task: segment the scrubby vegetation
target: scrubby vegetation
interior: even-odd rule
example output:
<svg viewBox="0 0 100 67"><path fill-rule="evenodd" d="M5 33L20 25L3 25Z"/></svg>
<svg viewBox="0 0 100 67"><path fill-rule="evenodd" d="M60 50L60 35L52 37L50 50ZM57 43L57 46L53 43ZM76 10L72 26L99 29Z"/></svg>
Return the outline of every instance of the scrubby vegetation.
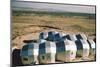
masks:
<svg viewBox="0 0 100 67"><path fill-rule="evenodd" d="M68 32L68 31L73 32L82 32L90 34L95 34L95 29L96 23L95 14L79 13L63 12L64 13L60 12L61 13L55 12L43 12L27 11L12 11L12 39L14 39L18 36L19 36L30 33L34 32L38 32L48 29L53 29L62 30Z"/></svg>

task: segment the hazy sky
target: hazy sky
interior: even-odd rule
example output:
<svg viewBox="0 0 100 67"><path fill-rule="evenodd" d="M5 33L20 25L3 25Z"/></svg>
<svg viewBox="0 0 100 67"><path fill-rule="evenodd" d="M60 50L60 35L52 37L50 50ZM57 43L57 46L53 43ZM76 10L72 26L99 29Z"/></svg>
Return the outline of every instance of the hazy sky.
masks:
<svg viewBox="0 0 100 67"><path fill-rule="evenodd" d="M16 1L18 2L14 1L12 3L12 7L22 7L35 9L40 10L45 10L52 11L65 12L75 12L88 13L95 13L95 6L86 6L80 5L82 6L78 5L69 5L65 4L67 5L61 4L55 4L47 3L43 3L29 2L22 2Z"/></svg>

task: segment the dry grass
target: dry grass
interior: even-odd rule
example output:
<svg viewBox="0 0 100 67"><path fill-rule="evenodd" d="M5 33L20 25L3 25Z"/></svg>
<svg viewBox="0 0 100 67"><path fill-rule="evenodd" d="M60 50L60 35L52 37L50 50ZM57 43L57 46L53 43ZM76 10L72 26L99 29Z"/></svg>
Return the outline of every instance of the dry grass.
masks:
<svg viewBox="0 0 100 67"><path fill-rule="evenodd" d="M31 38L37 39L39 34L41 31L45 31L54 30L62 32L75 34L76 33L84 33L89 37L87 38L91 38L94 39L95 37L95 19L86 19L86 18L81 16L79 17L69 17L51 16L47 15L39 16L23 16L19 15L21 16L12 16L12 46L16 46L15 45L19 47L22 47L23 43L24 45L23 40L28 39L33 39Z"/></svg>
<svg viewBox="0 0 100 67"><path fill-rule="evenodd" d="M30 33L34 32L32 33L40 32L46 30L54 29L58 30L61 30L67 32L74 32L72 33L81 32L88 34L95 34L95 20L93 19L88 19L84 18L80 17L82 18L72 17L63 17L57 16L59 17L55 16L57 17L53 16L46 15L42 16L12 16L13 21L12 19L13 24L12 22L13 27L12 32L13 36L12 39L14 39L18 36Z"/></svg>

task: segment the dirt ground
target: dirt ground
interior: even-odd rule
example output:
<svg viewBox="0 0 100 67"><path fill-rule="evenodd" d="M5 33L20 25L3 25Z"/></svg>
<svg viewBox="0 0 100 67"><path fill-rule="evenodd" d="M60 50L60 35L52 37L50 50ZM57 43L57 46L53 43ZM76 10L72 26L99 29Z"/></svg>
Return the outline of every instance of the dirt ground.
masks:
<svg viewBox="0 0 100 67"><path fill-rule="evenodd" d="M84 33L89 39L94 39L95 37L96 32L94 31L96 31L95 27L96 29L95 25L96 27L95 23L95 19L86 19L85 17L81 17L81 16L77 18L78 17L68 17L52 16L45 15L43 16L12 16L12 47L14 46L18 46L16 47L20 48L22 47L24 43L23 44L23 40L34 39L38 39L38 36L40 32L50 31L51 30L55 30L59 32L62 32L70 34Z"/></svg>
<svg viewBox="0 0 100 67"><path fill-rule="evenodd" d="M30 40L37 39L35 40L39 39L39 33L41 32L45 32L53 30L54 31L63 32L67 34L73 34L84 33L88 38L89 39L94 39L96 38L96 34L95 29L96 31L95 27L96 29L95 25L96 27L95 23L95 19L87 19L83 17L78 18L74 17L64 17L60 18L62 17L42 16L12 16L12 42L11 47L12 45L12 51L15 47L16 49L20 49L26 44L22 41L25 40ZM91 60L91 57L89 56L90 57L86 59L88 60L83 60L82 58L78 58L72 62L83 61L95 60L95 58L93 55Z"/></svg>

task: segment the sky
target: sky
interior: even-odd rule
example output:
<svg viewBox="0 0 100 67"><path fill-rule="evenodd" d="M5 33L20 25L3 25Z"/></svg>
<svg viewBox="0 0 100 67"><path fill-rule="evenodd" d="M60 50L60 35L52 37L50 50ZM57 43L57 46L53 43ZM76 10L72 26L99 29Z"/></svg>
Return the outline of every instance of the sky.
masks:
<svg viewBox="0 0 100 67"><path fill-rule="evenodd" d="M58 12L73 12L86 13L90 13L95 14L95 6L89 6L83 5L79 5L65 4L61 4L47 3L33 2L29 2L25 1L27 2L23 1L13 1L11 4L12 8L19 7L21 7L22 10L23 6L25 8L23 9L28 8L34 11L49 11L53 12L51 11ZM28 10L29 9L27 9L27 10Z"/></svg>

